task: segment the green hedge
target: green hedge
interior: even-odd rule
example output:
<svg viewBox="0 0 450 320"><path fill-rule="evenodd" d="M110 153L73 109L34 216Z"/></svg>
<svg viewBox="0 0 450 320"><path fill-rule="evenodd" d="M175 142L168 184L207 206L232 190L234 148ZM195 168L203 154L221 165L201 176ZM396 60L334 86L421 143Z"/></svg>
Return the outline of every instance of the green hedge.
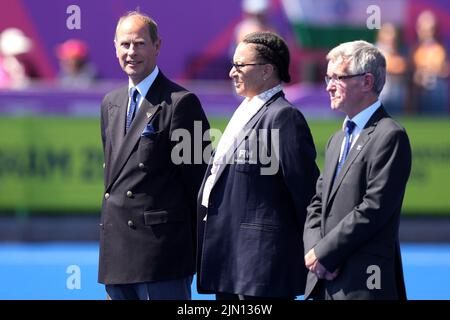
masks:
<svg viewBox="0 0 450 320"><path fill-rule="evenodd" d="M94 118L40 117L2 117L0 121L0 211L30 214L41 212L59 214L77 212L89 214L97 212L100 208L102 193L103 158L100 139L99 120ZM450 196L446 185L450 179L450 119L428 119L408 118L399 120L407 128L413 148L413 170L408 186L403 208L406 214L450 214ZM318 164L322 169L324 146L331 134L340 128L342 120L309 120L318 152ZM227 123L227 119L212 119L212 126L222 130Z"/></svg>

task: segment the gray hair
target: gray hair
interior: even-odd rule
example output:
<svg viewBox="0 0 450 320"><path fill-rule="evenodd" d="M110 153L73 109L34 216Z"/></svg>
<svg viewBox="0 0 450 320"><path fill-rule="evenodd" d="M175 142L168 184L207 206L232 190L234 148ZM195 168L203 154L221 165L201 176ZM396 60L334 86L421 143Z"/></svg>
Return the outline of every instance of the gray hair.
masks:
<svg viewBox="0 0 450 320"><path fill-rule="evenodd" d="M349 62L348 71L350 74L371 73L374 77L374 90L376 94L380 94L385 83L386 77L386 61L384 56L374 45L362 40L343 43L331 50L326 57L328 61L335 61L340 57Z"/></svg>

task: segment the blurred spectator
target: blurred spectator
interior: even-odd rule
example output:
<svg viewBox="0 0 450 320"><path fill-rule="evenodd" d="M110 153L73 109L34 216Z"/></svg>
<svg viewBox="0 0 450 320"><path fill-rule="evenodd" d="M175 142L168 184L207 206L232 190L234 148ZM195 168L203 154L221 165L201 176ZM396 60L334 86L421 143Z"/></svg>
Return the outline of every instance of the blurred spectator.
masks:
<svg viewBox="0 0 450 320"><path fill-rule="evenodd" d="M241 21L237 24L234 30L234 34L233 41L230 46L229 51L229 56L232 60L234 53L237 46L245 37L247 35L254 32L259 32L268 31L276 33L275 29L268 21L268 15L270 4L270 0L242 0L241 7L242 7L243 17ZM232 67L228 65L228 69Z"/></svg>
<svg viewBox="0 0 450 320"><path fill-rule="evenodd" d="M57 56L60 62L60 71L59 76L60 84L65 87L86 88L90 86L96 79L96 71L93 65L88 60L88 47L83 41L76 39L70 39L58 46L56 52L57 52Z"/></svg>
<svg viewBox="0 0 450 320"><path fill-rule="evenodd" d="M413 73L413 79L412 99L414 110L422 114L440 114L448 112L448 77L449 73L446 49L439 41L437 36L438 20L432 12L427 10L421 13L417 19L416 30L418 38L418 43L412 55Z"/></svg>
<svg viewBox="0 0 450 320"><path fill-rule="evenodd" d="M236 26L235 33L235 45L241 42L244 37L248 34L253 32L266 31L270 31L274 32L274 28L269 24L267 16L269 7L269 0L242 0L242 8L244 15L244 19ZM233 51L234 53L234 46Z"/></svg>
<svg viewBox="0 0 450 320"><path fill-rule="evenodd" d="M398 33L396 27L390 23L384 23L380 29L377 35L376 45L386 58L386 82L383 90L379 97L387 110L392 114L400 114L404 112L404 108L407 96L407 84L406 79L407 63L405 58L400 53L398 49Z"/></svg>
<svg viewBox="0 0 450 320"><path fill-rule="evenodd" d="M27 67L25 55L30 52L32 45L32 41L20 30L16 28L8 28L0 33L0 88L20 89L25 87L30 83L29 67Z"/></svg>

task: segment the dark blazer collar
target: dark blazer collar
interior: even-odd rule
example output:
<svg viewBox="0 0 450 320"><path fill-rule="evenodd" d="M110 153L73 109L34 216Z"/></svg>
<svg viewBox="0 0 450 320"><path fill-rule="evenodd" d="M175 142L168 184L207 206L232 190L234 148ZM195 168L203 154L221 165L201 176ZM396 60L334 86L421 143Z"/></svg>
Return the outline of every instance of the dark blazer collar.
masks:
<svg viewBox="0 0 450 320"><path fill-rule="evenodd" d="M114 112L110 112L111 123L113 123L114 132L112 132L113 141L112 142L115 147L120 146L123 142L125 135L125 122L128 105L129 94L128 91L128 86L123 86L119 92L117 101L114 101L110 108L116 108L119 110L111 110ZM159 70L158 74L148 91L146 96L141 105L136 116L137 119L140 108L149 104L152 106L158 105L161 101L161 96L163 91L164 85L168 80L160 70ZM132 125L133 127L134 120Z"/></svg>
<svg viewBox="0 0 450 320"><path fill-rule="evenodd" d="M344 164L335 179L334 184L333 181L341 148L341 143L337 143L329 148L333 148L329 153L333 158L327 161L327 176L325 176L327 189L325 191L329 196L325 195L327 205L332 198L339 187L343 179L349 170L356 157L363 151L365 146L371 138L371 135L380 120L389 116L382 104L371 117L364 128L361 132L358 139L350 151ZM337 141L342 142L344 136L343 132L338 132Z"/></svg>
<svg viewBox="0 0 450 320"><path fill-rule="evenodd" d="M107 182L110 184L115 180L131 154L145 127L153 118L156 113L161 109L162 98L165 83L169 80L159 71L158 75L149 90L146 96L138 110L132 123L126 135L125 134L125 121L128 103L128 86L124 87L122 92L120 92L120 97L118 101L117 111L115 113L113 122L114 134L114 151L112 158L112 165L110 177Z"/></svg>
<svg viewBox="0 0 450 320"><path fill-rule="evenodd" d="M365 127L366 130L366 128L375 127L380 120L387 117L391 117L390 116L387 112L382 104L381 105L375 112L371 117L367 123Z"/></svg>
<svg viewBox="0 0 450 320"><path fill-rule="evenodd" d="M249 131L254 128L258 121L267 110L269 106L279 98L284 96L284 92L280 91L270 98L260 109L249 121L244 127L243 129L245 133L243 135L239 135L238 139L235 144L232 145L233 151L231 152L227 152L226 164L220 166L216 176L214 184L212 188L214 188L214 186L219 179L222 173L231 161L231 159L234 155L237 149L244 139L249 136ZM212 161L213 157L211 157L210 164L207 172L209 173L212 165Z"/></svg>

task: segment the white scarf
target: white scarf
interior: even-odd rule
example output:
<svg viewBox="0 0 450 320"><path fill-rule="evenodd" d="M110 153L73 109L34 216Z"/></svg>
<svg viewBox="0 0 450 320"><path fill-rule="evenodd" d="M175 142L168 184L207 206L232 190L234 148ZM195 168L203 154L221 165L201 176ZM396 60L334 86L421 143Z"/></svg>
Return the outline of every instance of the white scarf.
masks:
<svg viewBox="0 0 450 320"><path fill-rule="evenodd" d="M245 126L250 120L262 107L265 103L277 93L283 89L280 84L254 97L250 100L249 98L245 98L234 113L227 126L218 144L211 169L211 173L207 179L203 190L202 201L203 206L208 207L209 197L212 188L216 179L216 177L221 165L226 165L227 155L230 152L234 152L232 148L236 143L237 138Z"/></svg>

